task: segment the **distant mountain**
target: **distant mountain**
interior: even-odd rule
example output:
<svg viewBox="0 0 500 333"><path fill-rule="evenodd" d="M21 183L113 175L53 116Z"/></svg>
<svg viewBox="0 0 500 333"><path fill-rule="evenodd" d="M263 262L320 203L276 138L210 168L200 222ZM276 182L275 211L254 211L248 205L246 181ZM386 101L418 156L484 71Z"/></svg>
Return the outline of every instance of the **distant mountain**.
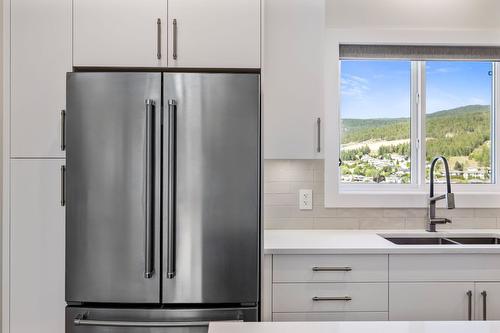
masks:
<svg viewBox="0 0 500 333"><path fill-rule="evenodd" d="M490 112L490 105L466 105L468 106L464 106L456 108L445 110L435 112L427 115L427 117L431 118L438 117L453 116L464 115L468 115L472 113Z"/></svg>
<svg viewBox="0 0 500 333"><path fill-rule="evenodd" d="M479 129L484 129L485 121L488 122L487 127L489 128L490 105L468 105L461 107L436 112L427 115L427 127L428 137L438 137L447 133L450 135L450 132L457 134L463 131L467 133ZM366 141L371 139L392 140L405 139L409 138L410 122L410 118L381 118L359 119L348 119L342 119L342 143ZM444 133L436 132L443 129ZM469 121L477 122L471 124Z"/></svg>
<svg viewBox="0 0 500 333"><path fill-rule="evenodd" d="M491 114L489 105L469 105L461 107L435 112L426 116L426 135L428 139L427 148L428 156L433 156L439 153L449 156L468 156L476 149L490 140L490 118ZM342 143L361 142L369 140L381 140L388 141L404 139L408 139L410 134L410 118L373 118L371 119L342 119Z"/></svg>

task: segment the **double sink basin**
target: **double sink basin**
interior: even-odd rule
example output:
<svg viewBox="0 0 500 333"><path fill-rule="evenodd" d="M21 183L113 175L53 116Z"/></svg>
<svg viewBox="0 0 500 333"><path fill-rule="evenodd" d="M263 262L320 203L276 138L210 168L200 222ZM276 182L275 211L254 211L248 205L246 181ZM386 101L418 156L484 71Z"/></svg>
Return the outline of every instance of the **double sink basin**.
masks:
<svg viewBox="0 0 500 333"><path fill-rule="evenodd" d="M415 237L411 236L385 236L381 235L382 237L391 242L398 245L500 245L500 238L494 237L482 237L476 236L472 237L460 236L451 236L429 237L421 236Z"/></svg>

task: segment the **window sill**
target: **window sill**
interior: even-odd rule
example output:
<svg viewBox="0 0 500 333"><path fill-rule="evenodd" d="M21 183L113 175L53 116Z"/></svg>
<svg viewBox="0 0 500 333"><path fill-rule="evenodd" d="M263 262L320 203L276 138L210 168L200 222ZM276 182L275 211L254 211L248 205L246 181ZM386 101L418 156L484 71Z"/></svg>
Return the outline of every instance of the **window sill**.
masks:
<svg viewBox="0 0 500 333"><path fill-rule="evenodd" d="M325 207L330 208L423 208L427 207L428 192L393 192L339 191L341 192L325 194ZM454 192L455 196L456 208L500 208L500 192ZM442 202L438 202L438 207L444 207Z"/></svg>

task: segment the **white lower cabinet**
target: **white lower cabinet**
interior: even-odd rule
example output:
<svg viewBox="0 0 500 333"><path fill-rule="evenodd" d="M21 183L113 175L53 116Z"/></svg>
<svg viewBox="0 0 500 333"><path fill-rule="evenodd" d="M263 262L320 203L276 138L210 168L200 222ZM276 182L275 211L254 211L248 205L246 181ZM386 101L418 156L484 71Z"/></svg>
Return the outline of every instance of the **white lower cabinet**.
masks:
<svg viewBox="0 0 500 333"><path fill-rule="evenodd" d="M500 320L500 282L482 282L475 284L475 290L474 294L475 304L475 320Z"/></svg>
<svg viewBox="0 0 500 333"><path fill-rule="evenodd" d="M500 254L400 254L388 255L378 254L306 255L295 254L266 256L266 264L264 268L263 290L271 295L263 295L267 303L262 317L276 321L356 321L390 320L399 321L470 320L500 320Z"/></svg>
<svg viewBox="0 0 500 333"><path fill-rule="evenodd" d="M37 160L17 159L11 161L11 214L10 257L10 333L64 333L64 312L65 306L64 289L65 227L64 210L60 203L60 167L64 164L64 160Z"/></svg>
<svg viewBox="0 0 500 333"><path fill-rule="evenodd" d="M469 307L470 305L472 314L473 306L473 298L471 297L469 305L469 299L468 292L472 293L474 290L474 282L468 282L461 283L453 282L427 282L419 283L389 283L389 320L415 321L422 320L468 320Z"/></svg>
<svg viewBox="0 0 500 333"><path fill-rule="evenodd" d="M267 264L263 267L265 276L272 277L263 279L265 290L271 291L271 307L268 311L273 313L264 313L263 318L270 318L274 321L365 321L388 320L388 255L274 255L271 260L267 258Z"/></svg>

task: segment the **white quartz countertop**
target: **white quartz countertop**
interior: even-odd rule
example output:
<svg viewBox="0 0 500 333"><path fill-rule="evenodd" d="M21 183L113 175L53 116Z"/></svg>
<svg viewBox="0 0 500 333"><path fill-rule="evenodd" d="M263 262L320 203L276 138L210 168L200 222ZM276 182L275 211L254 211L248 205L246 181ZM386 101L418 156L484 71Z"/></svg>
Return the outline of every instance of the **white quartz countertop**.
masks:
<svg viewBox="0 0 500 333"><path fill-rule="evenodd" d="M396 322L382 321L380 322L266 322L256 323L218 322L210 323L209 329L209 333L317 333L421 333L489 333L500 332L500 321L463 321L447 322L443 321L425 322Z"/></svg>
<svg viewBox="0 0 500 333"><path fill-rule="evenodd" d="M484 229L470 230L449 230L441 232L431 233L421 230L294 230L264 230L264 254L376 254L439 253L500 253L500 245L397 245L385 239L379 235L398 237L409 237L413 236L420 237L500 237L500 229L488 230Z"/></svg>

